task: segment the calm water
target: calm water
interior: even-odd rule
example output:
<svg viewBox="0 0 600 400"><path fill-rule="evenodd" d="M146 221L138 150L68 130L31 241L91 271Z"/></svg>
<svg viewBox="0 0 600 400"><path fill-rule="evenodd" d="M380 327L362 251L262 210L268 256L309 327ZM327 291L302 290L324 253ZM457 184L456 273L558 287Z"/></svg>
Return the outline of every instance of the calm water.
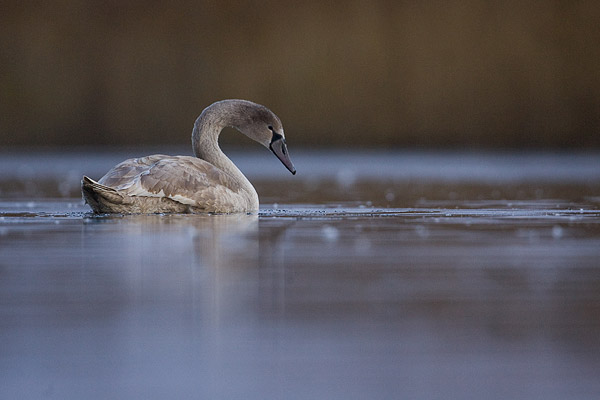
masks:
<svg viewBox="0 0 600 400"><path fill-rule="evenodd" d="M233 155L257 188L262 202L260 215L171 215L93 216L77 197L81 173L97 178L116 162L133 153L5 153L0 155L0 384L3 398L107 399L221 398L226 399L467 399L598 399L600 392L600 154L425 153L355 152L292 152L299 175L293 177L266 152Z"/></svg>

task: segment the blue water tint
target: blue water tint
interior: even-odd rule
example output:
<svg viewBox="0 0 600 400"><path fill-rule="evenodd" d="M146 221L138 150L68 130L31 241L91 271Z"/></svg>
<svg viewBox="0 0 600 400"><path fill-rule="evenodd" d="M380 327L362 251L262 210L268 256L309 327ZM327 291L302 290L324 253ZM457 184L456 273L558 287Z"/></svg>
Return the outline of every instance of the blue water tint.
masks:
<svg viewBox="0 0 600 400"><path fill-rule="evenodd" d="M32 171L0 176L0 385L3 398L103 399L107 398L382 399L398 398L491 399L522 398L597 399L600 391L600 191L590 156L505 155L466 159L471 167L486 165L483 172L461 167L462 156L383 153L376 159L404 170L381 173L372 156L299 152L297 176L275 175L268 162L247 155L240 158L262 197L258 215L93 215L78 197L78 174L110 167L114 159L72 156L48 155L28 164ZM554 173L527 165L548 164L553 161ZM62 180L69 182L65 197L56 189ZM0 161L9 168L21 161ZM349 175L340 171L365 166Z"/></svg>

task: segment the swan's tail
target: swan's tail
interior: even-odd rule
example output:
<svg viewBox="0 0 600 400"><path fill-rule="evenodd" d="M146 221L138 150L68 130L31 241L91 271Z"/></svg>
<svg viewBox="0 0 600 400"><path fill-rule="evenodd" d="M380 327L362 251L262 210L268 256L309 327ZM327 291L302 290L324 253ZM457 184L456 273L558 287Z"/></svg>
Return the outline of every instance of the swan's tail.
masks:
<svg viewBox="0 0 600 400"><path fill-rule="evenodd" d="M111 208L111 205L120 204L124 204L124 198L117 190L101 184L84 175L81 184L82 182L82 192L83 198L88 205L97 213L110 212Z"/></svg>

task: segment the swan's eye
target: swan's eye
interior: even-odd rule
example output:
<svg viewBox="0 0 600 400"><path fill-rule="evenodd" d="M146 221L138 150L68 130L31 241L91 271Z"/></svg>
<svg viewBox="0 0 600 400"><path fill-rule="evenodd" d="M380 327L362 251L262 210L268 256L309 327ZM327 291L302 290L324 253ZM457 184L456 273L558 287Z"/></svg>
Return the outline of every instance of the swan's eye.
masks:
<svg viewBox="0 0 600 400"><path fill-rule="evenodd" d="M273 131L273 126L269 125L268 128L269 130Z"/></svg>

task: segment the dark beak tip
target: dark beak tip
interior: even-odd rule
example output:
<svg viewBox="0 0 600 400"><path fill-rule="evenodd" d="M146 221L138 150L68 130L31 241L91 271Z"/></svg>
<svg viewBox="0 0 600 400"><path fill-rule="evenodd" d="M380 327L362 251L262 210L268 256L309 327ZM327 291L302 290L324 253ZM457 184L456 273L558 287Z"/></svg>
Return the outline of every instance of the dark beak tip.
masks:
<svg viewBox="0 0 600 400"><path fill-rule="evenodd" d="M269 148L290 172L294 175L296 174L296 170L291 161L287 152L287 149L284 142L281 140L277 140L274 142L272 142Z"/></svg>

